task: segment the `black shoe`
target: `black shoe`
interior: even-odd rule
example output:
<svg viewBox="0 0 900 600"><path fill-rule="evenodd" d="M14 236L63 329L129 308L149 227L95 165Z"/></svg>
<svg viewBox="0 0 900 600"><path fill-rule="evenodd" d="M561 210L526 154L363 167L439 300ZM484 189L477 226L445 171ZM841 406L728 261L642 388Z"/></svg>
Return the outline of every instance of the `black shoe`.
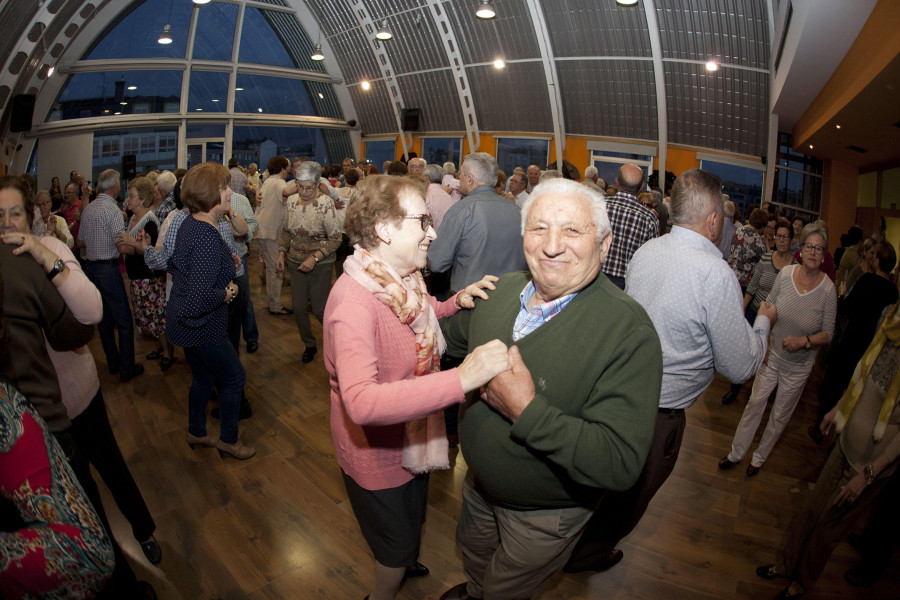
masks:
<svg viewBox="0 0 900 600"><path fill-rule="evenodd" d="M160 359L163 355L164 350L161 346L152 352L146 355L146 360L156 360Z"/></svg>
<svg viewBox="0 0 900 600"><path fill-rule="evenodd" d="M772 580L782 578L787 578L787 576L783 574L774 572L775 565L773 564L760 566L756 570L756 574L760 577L768 580Z"/></svg>
<svg viewBox="0 0 900 600"><path fill-rule="evenodd" d="M729 460L727 455L721 459L718 463L718 468L721 470L726 470L731 468L739 463L733 462Z"/></svg>
<svg viewBox="0 0 900 600"><path fill-rule="evenodd" d="M605 555L597 557L591 557L588 559L571 560L565 566L563 570L567 573L576 573L588 571L603 572L609 570L621 561L624 555L620 549L616 548Z"/></svg>
<svg viewBox="0 0 900 600"><path fill-rule="evenodd" d="M165 356L161 357L160 367L162 372L166 371L178 361L178 357L172 357L171 359Z"/></svg>
<svg viewBox="0 0 900 600"><path fill-rule="evenodd" d="M798 598L803 595L806 591L793 592L790 585L787 587L774 597L774 600L791 600L795 598Z"/></svg>
<svg viewBox="0 0 900 600"><path fill-rule="evenodd" d="M873 586L878 581L879 577L863 568L862 564L845 572L844 577L845 581L852 586L857 587L863 587L868 588Z"/></svg>
<svg viewBox="0 0 900 600"><path fill-rule="evenodd" d="M761 466L755 466L751 464L747 467L746 473L748 477L753 477L757 475L760 471L761 470Z"/></svg>
<svg viewBox="0 0 900 600"><path fill-rule="evenodd" d="M251 341L246 343L246 349L249 354L255 353L258 349L259 345L258 341Z"/></svg>
<svg viewBox="0 0 900 600"><path fill-rule="evenodd" d="M419 562L415 562L414 564L406 567L406 571L404 575L404 579L416 578L426 576L430 573L430 570L425 566Z"/></svg>
<svg viewBox="0 0 900 600"><path fill-rule="evenodd" d="M722 405L727 405L731 404L735 400L736 400L739 394L739 391L730 391L723 395L722 400Z"/></svg>
<svg viewBox="0 0 900 600"><path fill-rule="evenodd" d="M144 372L144 365L139 363L134 365L133 369L128 373L120 373L120 378L121 382L125 383L131 380L140 375Z"/></svg>
<svg viewBox="0 0 900 600"><path fill-rule="evenodd" d="M467 581L457 585L450 589L440 596L440 600L480 600L468 594L467 589Z"/></svg>
<svg viewBox="0 0 900 600"><path fill-rule="evenodd" d="M275 311L271 310L269 310L269 314L279 316L283 316L292 314L293 312L292 310L284 307L280 309Z"/></svg>
<svg viewBox="0 0 900 600"><path fill-rule="evenodd" d="M146 542L140 542L141 549L148 560L152 564L158 564L161 560L161 550L155 539L151 536Z"/></svg>
<svg viewBox="0 0 900 600"><path fill-rule="evenodd" d="M137 581L133 589L130 597L135 600L157 600L158 597L152 585L145 581Z"/></svg>
<svg viewBox="0 0 900 600"><path fill-rule="evenodd" d="M308 363L312 361L317 353L317 347L310 347L306 348L301 357L302 363Z"/></svg>
<svg viewBox="0 0 900 600"><path fill-rule="evenodd" d="M246 398L243 398L241 402L239 413L238 420L243 420L252 417L252 409L249 402ZM218 406L210 410L210 416L215 419L220 420L220 410Z"/></svg>

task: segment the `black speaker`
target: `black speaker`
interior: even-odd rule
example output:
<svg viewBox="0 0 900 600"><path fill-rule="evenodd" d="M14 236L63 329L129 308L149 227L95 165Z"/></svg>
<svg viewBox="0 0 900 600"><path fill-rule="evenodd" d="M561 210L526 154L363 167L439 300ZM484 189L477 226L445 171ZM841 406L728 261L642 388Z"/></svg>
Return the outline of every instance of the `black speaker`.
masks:
<svg viewBox="0 0 900 600"><path fill-rule="evenodd" d="M406 108L402 110L401 119L403 131L419 131L420 121L420 108Z"/></svg>
<svg viewBox="0 0 900 600"><path fill-rule="evenodd" d="M35 103L35 95L29 94L20 94L13 97L11 101L10 118L10 132L26 132L31 130L33 114Z"/></svg>
<svg viewBox="0 0 900 600"><path fill-rule="evenodd" d="M122 169L123 177L130 180L134 178L136 174L136 155L132 154L123 155L122 160Z"/></svg>

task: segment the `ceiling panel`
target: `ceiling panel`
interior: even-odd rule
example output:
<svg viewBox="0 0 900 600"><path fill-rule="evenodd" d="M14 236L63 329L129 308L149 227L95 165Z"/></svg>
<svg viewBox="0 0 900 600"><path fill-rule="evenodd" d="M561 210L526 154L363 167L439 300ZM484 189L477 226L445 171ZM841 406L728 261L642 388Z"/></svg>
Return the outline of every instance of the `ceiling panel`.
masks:
<svg viewBox="0 0 900 600"><path fill-rule="evenodd" d="M541 62L509 63L505 69L498 70L491 66L480 66L466 68L474 100L479 129L485 131L547 132L553 131L550 103L543 68Z"/></svg>
<svg viewBox="0 0 900 600"><path fill-rule="evenodd" d="M452 77L451 71L448 69L397 77L406 107L421 108L420 127L422 131L436 132L449 131L465 131L465 124L462 112L459 106L459 96Z"/></svg>
<svg viewBox="0 0 900 600"><path fill-rule="evenodd" d="M413 10L385 19L394 36L391 40L382 42L396 73L414 72L450 66L449 62L440 36L429 11Z"/></svg>
<svg viewBox="0 0 900 600"><path fill-rule="evenodd" d="M658 139L658 129L655 86L652 62L635 60L569 60L556 62L560 82L566 132L570 134L653 140Z"/></svg>
<svg viewBox="0 0 900 600"><path fill-rule="evenodd" d="M368 41L363 35L362 30L358 28L348 31L341 35L331 39L330 43L336 59L339 63L346 84L354 84L363 79L376 79L382 77L382 73L377 63Z"/></svg>
<svg viewBox="0 0 900 600"><path fill-rule="evenodd" d="M657 12L663 58L706 61L713 59L723 63L765 69L769 69L769 48L767 16L764 0L657 0Z"/></svg>
<svg viewBox="0 0 900 600"><path fill-rule="evenodd" d="M765 155L768 130L767 102L768 94L768 74L750 70L724 68L714 73L708 73L702 65L691 63L668 63L664 63L668 112L668 142L757 156Z"/></svg>
<svg viewBox="0 0 900 600"><path fill-rule="evenodd" d="M313 38L319 33L317 27L321 27L322 34L328 37L345 32L352 29L359 28L359 21L354 11L350 8L345 0L307 0L307 4L316 17L317 23L303 23Z"/></svg>
<svg viewBox="0 0 900 600"><path fill-rule="evenodd" d="M530 14L523 0L505 0L501 3L495 3L497 17L491 20L483 20L476 17L474 13L479 2L472 0L463 0L456 2L444 2L444 6L454 30L464 62L468 64L493 62L497 57L509 60L538 58L541 56Z"/></svg>
<svg viewBox="0 0 900 600"><path fill-rule="evenodd" d="M640 6L623 7L611 2L598 2L594 0L542 0L542 6L555 57L618 56L651 57L648 29L644 12Z"/></svg>
<svg viewBox="0 0 900 600"><path fill-rule="evenodd" d="M383 81L377 81L372 83L371 89L367 91L356 85L349 87L349 92L355 107L360 128L364 135L372 135L389 133L397 134L397 123L393 111L390 96Z"/></svg>

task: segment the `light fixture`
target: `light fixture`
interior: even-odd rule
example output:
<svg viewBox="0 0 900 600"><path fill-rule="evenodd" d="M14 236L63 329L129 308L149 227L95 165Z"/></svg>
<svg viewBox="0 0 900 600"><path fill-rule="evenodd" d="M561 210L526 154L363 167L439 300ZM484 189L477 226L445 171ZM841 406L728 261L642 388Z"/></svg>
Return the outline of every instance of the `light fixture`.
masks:
<svg viewBox="0 0 900 600"><path fill-rule="evenodd" d="M320 99L324 99L324 95L320 92L319 91L318 96Z"/></svg>
<svg viewBox="0 0 900 600"><path fill-rule="evenodd" d="M812 149L814 148L813 144L809 144L809 148Z"/></svg>
<svg viewBox="0 0 900 600"><path fill-rule="evenodd" d="M48 66L47 69L46 77L49 78L53 73L55 69L53 66Z"/></svg>
<svg viewBox="0 0 900 600"><path fill-rule="evenodd" d="M637 0L616 0L616 3L622 6L632 6L636 4L637 4Z"/></svg>
<svg viewBox="0 0 900 600"><path fill-rule="evenodd" d="M363 90L368 90L371 88L371 84L368 80L364 80L361 82L361 86Z"/></svg>
<svg viewBox="0 0 900 600"><path fill-rule="evenodd" d="M259 114L260 113L264 112L263 111L263 110L260 106L258 109Z"/></svg>
<svg viewBox="0 0 900 600"><path fill-rule="evenodd" d="M172 43L173 39L170 32L170 24L165 24L163 32L158 39L158 43L163 45L167 45Z"/></svg>
<svg viewBox="0 0 900 600"><path fill-rule="evenodd" d="M708 61L705 65L706 70L710 72L713 72L718 70L719 66L716 62L712 61Z"/></svg>
<svg viewBox="0 0 900 600"><path fill-rule="evenodd" d="M210 2L210 0L193 0L193 3L199 5L201 5L206 4Z"/></svg>
<svg viewBox="0 0 900 600"><path fill-rule="evenodd" d="M118 111L113 114L115 115L121 115L121 112Z"/></svg>
<svg viewBox="0 0 900 600"><path fill-rule="evenodd" d="M499 58L493 61L493 65L495 69L501 69L505 68L506 64L504 60Z"/></svg>
<svg viewBox="0 0 900 600"><path fill-rule="evenodd" d="M218 103L219 101L219 99L212 99L211 101L215 103Z"/></svg>
<svg viewBox="0 0 900 600"><path fill-rule="evenodd" d="M137 86L133 85L127 87L128 90L133 91L137 89Z"/></svg>
<svg viewBox="0 0 900 600"><path fill-rule="evenodd" d="M384 20L381 27L376 31L375 37L380 40L389 40L393 38L392 34L390 30L387 26L386 20Z"/></svg>
<svg viewBox="0 0 900 600"><path fill-rule="evenodd" d="M841 125L840 124L836 124L836 126L835 126L837 130L840 130L841 129Z"/></svg>
<svg viewBox="0 0 900 600"><path fill-rule="evenodd" d="M493 19L496 15L495 11L492 6L490 2L483 2L477 9L475 14L478 18L485 19Z"/></svg>
<svg viewBox="0 0 900 600"><path fill-rule="evenodd" d="M104 114L108 114L110 112L109 109L104 109Z"/></svg>
<svg viewBox="0 0 900 600"><path fill-rule="evenodd" d="M310 58L315 61L321 61L325 58L322 52L322 47L320 43L316 43L314 47L314 51Z"/></svg>
<svg viewBox="0 0 900 600"><path fill-rule="evenodd" d="M203 111L203 109L198 107L199 108L194 109L197 111Z"/></svg>
<svg viewBox="0 0 900 600"><path fill-rule="evenodd" d="M118 103L121 105L124 106L128 104L126 101L122 101Z"/></svg>
<svg viewBox="0 0 900 600"><path fill-rule="evenodd" d="M236 91L244 91L244 88L240 87L236 87L235 90Z"/></svg>

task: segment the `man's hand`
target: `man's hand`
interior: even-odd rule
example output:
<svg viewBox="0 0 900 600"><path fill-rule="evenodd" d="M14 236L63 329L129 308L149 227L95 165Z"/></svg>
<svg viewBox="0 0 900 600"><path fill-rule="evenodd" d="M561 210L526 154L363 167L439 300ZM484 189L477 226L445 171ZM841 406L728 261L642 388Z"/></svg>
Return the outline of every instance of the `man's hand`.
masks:
<svg viewBox="0 0 900 600"><path fill-rule="evenodd" d="M506 345L499 340L495 339L474 349L464 360L457 370L461 386L465 393L478 389L498 374L510 368L509 360Z"/></svg>
<svg viewBox="0 0 900 600"><path fill-rule="evenodd" d="M770 303L765 302L761 302L760 307L758 311L758 316L763 316L767 317L770 321L771 326L774 326L777 320L777 309L775 305Z"/></svg>
<svg viewBox="0 0 900 600"><path fill-rule="evenodd" d="M512 345L508 352L510 370L502 372L495 377L483 388L482 399L502 415L514 423L518 417L531 402L535 394L534 384L530 372L524 363L517 347Z"/></svg>

